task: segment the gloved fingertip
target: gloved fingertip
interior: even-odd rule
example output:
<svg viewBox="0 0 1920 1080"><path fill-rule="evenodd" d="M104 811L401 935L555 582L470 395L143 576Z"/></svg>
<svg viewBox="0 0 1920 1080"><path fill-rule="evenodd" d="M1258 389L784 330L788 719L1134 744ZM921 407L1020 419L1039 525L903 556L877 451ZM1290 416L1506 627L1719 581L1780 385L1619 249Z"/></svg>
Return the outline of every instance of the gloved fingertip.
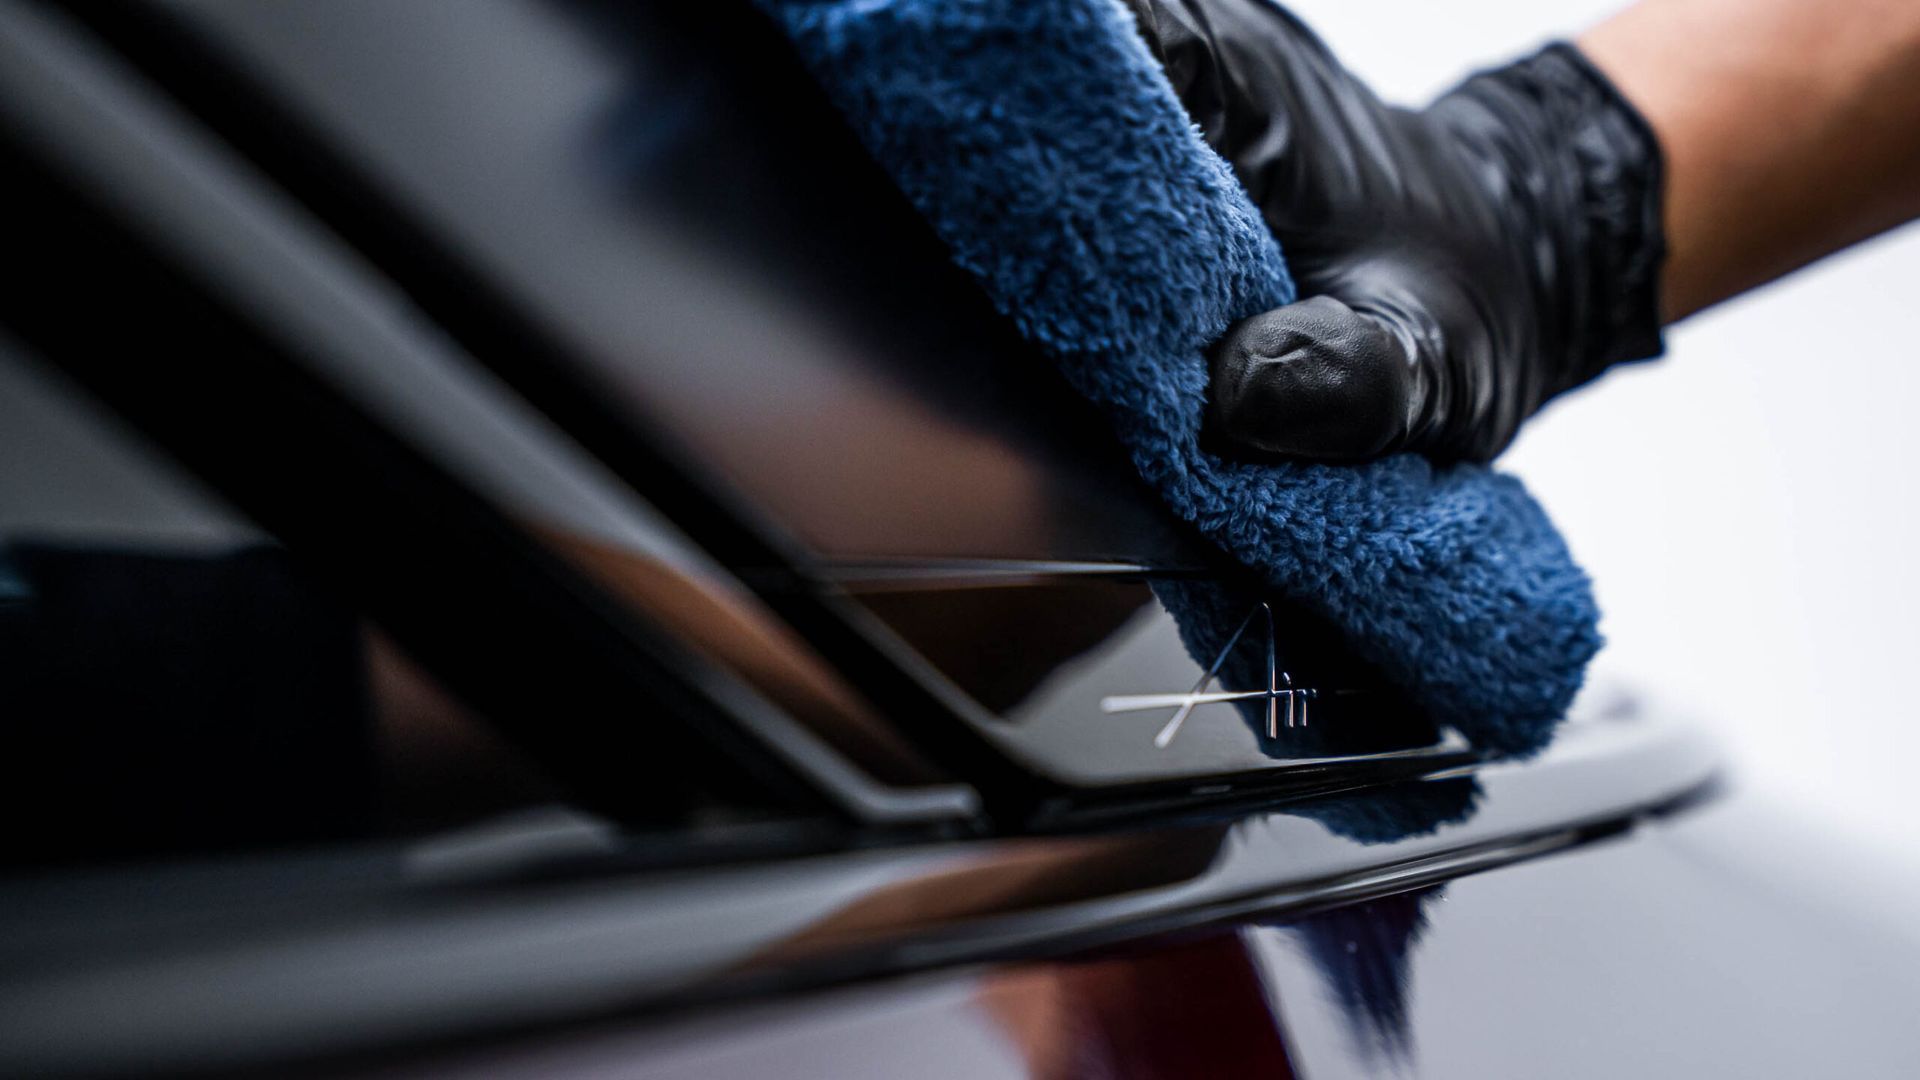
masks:
<svg viewBox="0 0 1920 1080"><path fill-rule="evenodd" d="M1392 336L1371 319L1330 298L1317 297L1255 316L1231 328L1210 353L1212 380L1207 422L1212 435L1230 446L1261 453L1328 461L1366 460L1391 451L1404 438L1411 376Z"/></svg>

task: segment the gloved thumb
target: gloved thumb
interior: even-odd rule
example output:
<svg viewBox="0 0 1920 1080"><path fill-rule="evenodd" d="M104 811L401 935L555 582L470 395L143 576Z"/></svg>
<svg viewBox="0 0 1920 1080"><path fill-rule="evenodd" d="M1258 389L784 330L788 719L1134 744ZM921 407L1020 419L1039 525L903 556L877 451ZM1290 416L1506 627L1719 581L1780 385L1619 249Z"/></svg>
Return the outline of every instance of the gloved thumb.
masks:
<svg viewBox="0 0 1920 1080"><path fill-rule="evenodd" d="M1210 435L1235 448L1318 460L1348 461L1375 458L1401 446L1407 435L1417 372L1400 340L1377 318L1358 312L1332 297L1318 296L1254 316L1233 326L1210 351L1211 389L1207 421Z"/></svg>

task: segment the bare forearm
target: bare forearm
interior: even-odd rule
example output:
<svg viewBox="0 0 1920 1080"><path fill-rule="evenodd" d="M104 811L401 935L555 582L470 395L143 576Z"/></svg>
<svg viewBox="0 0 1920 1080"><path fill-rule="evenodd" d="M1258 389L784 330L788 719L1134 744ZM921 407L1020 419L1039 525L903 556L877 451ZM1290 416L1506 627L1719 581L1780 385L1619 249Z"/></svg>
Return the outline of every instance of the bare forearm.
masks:
<svg viewBox="0 0 1920 1080"><path fill-rule="evenodd" d="M1645 0L1586 33L1578 44L1651 122L1666 154L1666 220L1669 254L1662 291L1663 315L1669 323L1920 215L1920 3L1904 0Z"/></svg>

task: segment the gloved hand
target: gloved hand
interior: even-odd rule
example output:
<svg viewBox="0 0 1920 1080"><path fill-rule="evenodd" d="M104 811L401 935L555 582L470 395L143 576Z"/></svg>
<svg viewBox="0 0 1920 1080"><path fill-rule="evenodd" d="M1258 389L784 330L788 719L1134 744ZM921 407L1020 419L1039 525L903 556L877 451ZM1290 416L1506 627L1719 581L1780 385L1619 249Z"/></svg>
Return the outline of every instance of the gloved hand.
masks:
<svg viewBox="0 0 1920 1080"><path fill-rule="evenodd" d="M1209 434L1234 448L1329 460L1355 460L1407 449L1441 460L1491 460L1547 398L1590 380L1611 364L1661 352L1657 281L1663 257L1660 147L1647 123L1571 45L1554 45L1504 68L1474 76L1421 111L1386 106L1290 14L1263 0L1128 0L1182 101L1211 146L1229 161L1280 242L1304 299L1235 325L1213 349Z"/></svg>

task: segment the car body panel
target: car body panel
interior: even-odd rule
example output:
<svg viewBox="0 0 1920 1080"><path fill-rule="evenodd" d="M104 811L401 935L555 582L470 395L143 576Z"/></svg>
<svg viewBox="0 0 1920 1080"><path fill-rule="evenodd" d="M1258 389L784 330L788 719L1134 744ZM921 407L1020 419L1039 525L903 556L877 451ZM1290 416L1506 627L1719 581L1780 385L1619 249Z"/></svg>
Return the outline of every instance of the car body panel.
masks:
<svg viewBox="0 0 1920 1080"><path fill-rule="evenodd" d="M1915 1074L1913 924L1853 894L1875 878L1722 789L1722 753L1687 723L1611 687L1592 687L1551 748L1529 761L1494 761L1410 711L1318 619L1252 587L1155 505L1097 419L990 309L748 12L518 0L411 6L179 0L58 7L9 0L0 10L0 145L39 200L16 200L1 323L0 379L26 421L0 434L25 475L106 433L75 488L9 476L1 542L62 522L133 545L279 536L417 650L424 665L558 777L565 800L450 828L325 846L33 867L0 878L0 1072L46 1075L167 1072L355 1075L935 1076ZM148 329L169 344L245 344L245 356L157 353L169 369L125 374ZM259 392L241 408L166 382L166 370ZM119 460L152 452L184 460L149 476ZM1185 706L1217 684L1238 698Z"/></svg>

